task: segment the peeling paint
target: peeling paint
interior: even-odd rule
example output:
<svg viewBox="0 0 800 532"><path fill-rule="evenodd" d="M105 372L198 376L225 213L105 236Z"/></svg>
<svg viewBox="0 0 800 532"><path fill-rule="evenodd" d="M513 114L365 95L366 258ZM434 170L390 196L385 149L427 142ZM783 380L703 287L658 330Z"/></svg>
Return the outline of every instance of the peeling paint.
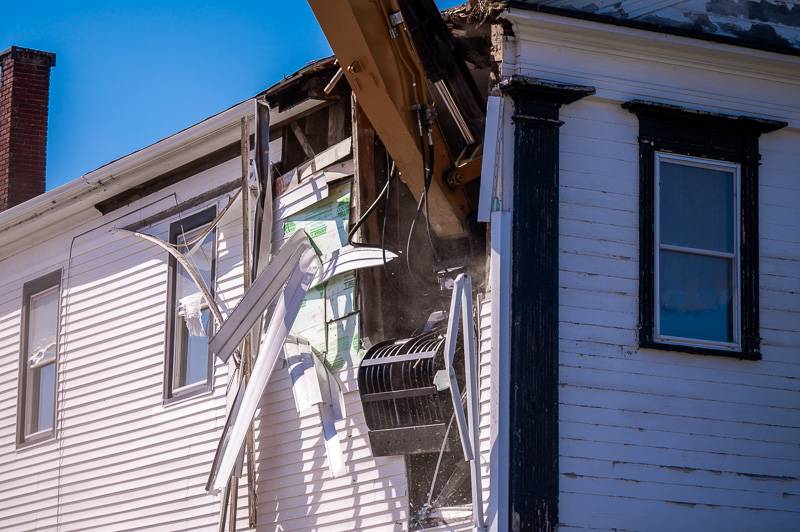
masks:
<svg viewBox="0 0 800 532"><path fill-rule="evenodd" d="M522 7L529 6L533 9L585 17L618 24L625 24L672 33L679 33L695 37L720 39L726 42L796 54L800 54L800 4L789 0L678 0L668 1L616 0L522 0L514 3Z"/></svg>

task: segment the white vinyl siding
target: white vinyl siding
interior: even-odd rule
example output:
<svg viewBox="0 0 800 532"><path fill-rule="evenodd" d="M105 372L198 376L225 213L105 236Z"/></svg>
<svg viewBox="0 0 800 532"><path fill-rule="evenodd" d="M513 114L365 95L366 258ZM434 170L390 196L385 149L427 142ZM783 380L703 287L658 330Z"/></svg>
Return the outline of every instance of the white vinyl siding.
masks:
<svg viewBox="0 0 800 532"><path fill-rule="evenodd" d="M216 364L212 393L163 407L167 255L157 247L137 239L112 234L103 219L65 233L54 233L51 240L0 262L0 385L0 530L97 530L142 528L179 530L217 530L220 497L207 494L204 487L226 412L227 365ZM62 323L58 378L57 438L16 450L14 443L15 412L19 348L20 306L24 281L63 268ZM163 191L163 199L142 212L137 208L154 202L151 197L113 214L120 226L174 206L173 190L181 201L238 177L241 165L235 159ZM230 307L241 294L240 223L233 221L221 229L225 235L220 245L218 299ZM148 232L166 240L170 219L148 228ZM235 288L227 281L235 277Z"/></svg>

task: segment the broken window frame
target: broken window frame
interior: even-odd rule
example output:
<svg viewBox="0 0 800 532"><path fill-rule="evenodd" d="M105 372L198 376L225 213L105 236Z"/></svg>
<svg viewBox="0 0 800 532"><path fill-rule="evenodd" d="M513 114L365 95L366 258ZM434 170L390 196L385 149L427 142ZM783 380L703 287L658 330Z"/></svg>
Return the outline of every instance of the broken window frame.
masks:
<svg viewBox="0 0 800 532"><path fill-rule="evenodd" d="M19 375L17 425L17 448L55 438L56 432L58 380L58 368L61 309L61 287L62 269L57 270L23 284L23 292L21 314ZM30 355L28 347L31 319L31 299L52 290L56 291L57 306L55 339L56 343L53 360L30 367L29 361ZM42 430L31 430L33 417L38 417L39 409L36 379L43 368L50 365L54 367L52 422L50 427Z"/></svg>
<svg viewBox="0 0 800 532"><path fill-rule="evenodd" d="M177 311L178 299L176 291L177 287L177 278L179 265L175 257L170 256L168 262L168 283L167 294L165 354L164 375L163 404L167 404L210 392L213 386L214 363L212 353L208 350L207 357L207 371L205 380L178 387L174 386L175 382L175 373L179 362L177 357L186 355L179 352L177 325ZM180 234L188 234L209 224L216 218L216 207L212 206L169 224L169 244L177 245ZM212 251L210 275L211 284L208 288L211 294L215 295L215 287L217 255L217 231L215 227L209 233L212 237ZM214 321L213 316L208 321L207 336L213 333Z"/></svg>

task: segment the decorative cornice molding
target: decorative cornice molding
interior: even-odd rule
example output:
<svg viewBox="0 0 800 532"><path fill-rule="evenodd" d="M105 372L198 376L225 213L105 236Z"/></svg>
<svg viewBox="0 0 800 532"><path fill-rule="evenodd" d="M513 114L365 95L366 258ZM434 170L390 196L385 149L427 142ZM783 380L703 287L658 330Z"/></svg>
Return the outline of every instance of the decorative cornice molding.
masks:
<svg viewBox="0 0 800 532"><path fill-rule="evenodd" d="M620 27L634 28L638 30L677 36L707 42L720 43L725 45L794 56L800 56L800 51L788 42L784 45L770 43L754 39L743 38L715 33L711 33L665 24L651 22L634 18L661 8L654 0L646 0L642 2L646 6L633 10L628 10L628 17L622 18L608 14L590 12L577 9L513 0L507 2L509 7L567 17Z"/></svg>
<svg viewBox="0 0 800 532"><path fill-rule="evenodd" d="M762 134L772 132L787 126L788 122L741 115L733 115L688 108L662 103L640 100L636 99L623 103L622 107L637 115L663 116L703 121L709 123L735 128L745 129L756 134Z"/></svg>
<svg viewBox="0 0 800 532"><path fill-rule="evenodd" d="M513 75L499 82L498 88L502 92L507 93L514 97L521 95L560 105L565 105L594 94L596 88L589 86L564 83L521 75Z"/></svg>

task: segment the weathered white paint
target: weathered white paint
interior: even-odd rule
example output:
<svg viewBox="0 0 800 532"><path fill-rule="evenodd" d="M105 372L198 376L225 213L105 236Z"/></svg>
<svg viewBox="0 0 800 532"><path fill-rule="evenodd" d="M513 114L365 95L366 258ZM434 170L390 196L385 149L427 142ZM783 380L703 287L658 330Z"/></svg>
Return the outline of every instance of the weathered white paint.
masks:
<svg viewBox="0 0 800 532"><path fill-rule="evenodd" d="M596 86L597 96L561 108L560 155L560 496L560 520L564 529L578 528L651 530L794 529L800 521L800 241L800 180L796 171L800 164L800 61L796 58L515 10L511 15L516 39L508 42L502 71ZM636 348L638 310L638 122L618 104L634 98L649 99L695 108L789 120L791 127L762 137L760 145L760 276L762 361L753 362Z"/></svg>

